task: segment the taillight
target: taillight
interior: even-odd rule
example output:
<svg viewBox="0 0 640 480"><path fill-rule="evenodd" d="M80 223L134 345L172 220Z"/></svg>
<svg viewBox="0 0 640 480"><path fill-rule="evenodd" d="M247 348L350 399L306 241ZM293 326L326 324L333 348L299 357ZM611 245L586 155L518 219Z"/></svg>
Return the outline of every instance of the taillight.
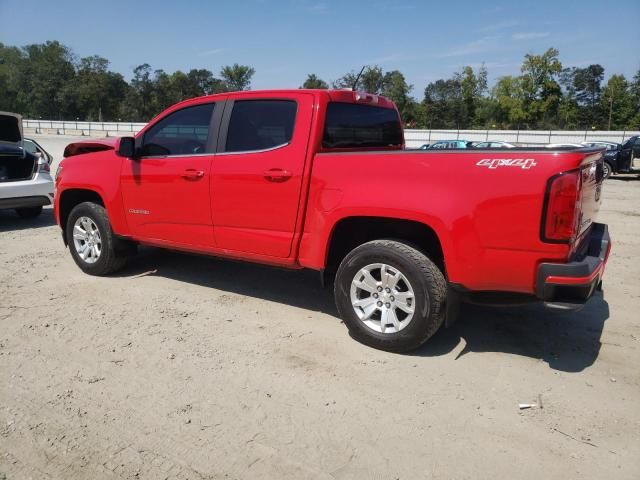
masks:
<svg viewBox="0 0 640 480"><path fill-rule="evenodd" d="M47 160L43 158L40 158L38 162L38 172L45 172L49 173L50 171L50 166Z"/></svg>
<svg viewBox="0 0 640 480"><path fill-rule="evenodd" d="M580 169L558 175L550 179L547 190L543 215L542 236L543 241L555 243L569 243L574 240L578 230L578 226L580 210L580 184L581 180Z"/></svg>

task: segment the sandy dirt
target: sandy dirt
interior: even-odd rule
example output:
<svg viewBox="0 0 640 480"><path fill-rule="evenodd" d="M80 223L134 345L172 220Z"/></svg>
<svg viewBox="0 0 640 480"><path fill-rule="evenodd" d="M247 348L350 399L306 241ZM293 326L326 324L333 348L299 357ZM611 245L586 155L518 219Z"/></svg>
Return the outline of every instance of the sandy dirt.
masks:
<svg viewBox="0 0 640 480"><path fill-rule="evenodd" d="M165 479L423 479L640 479L640 207L640 179L626 174L607 180L600 219L610 225L614 248L605 279L605 292L577 313L553 314L537 305L505 309L465 306L461 320L452 328L440 331L425 347L409 356L372 350L353 341L337 317L330 291L321 289L315 272L294 272L144 247L123 273L107 278L88 277L77 268L62 242L50 208L37 220L21 220L11 212L0 212L0 479ZM58 159L67 138L37 137ZM519 410L518 403L537 403L541 397L544 407Z"/></svg>

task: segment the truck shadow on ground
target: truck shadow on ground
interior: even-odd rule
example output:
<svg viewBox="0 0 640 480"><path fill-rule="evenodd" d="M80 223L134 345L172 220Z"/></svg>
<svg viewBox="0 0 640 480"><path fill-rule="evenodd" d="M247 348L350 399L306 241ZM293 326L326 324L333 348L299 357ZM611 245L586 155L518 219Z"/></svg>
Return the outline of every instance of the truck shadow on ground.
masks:
<svg viewBox="0 0 640 480"><path fill-rule="evenodd" d="M115 276L130 277L158 269L153 275L228 292L266 300L324 313L337 317L337 312L333 303L332 290L320 287L320 273L308 270L298 271L250 263L147 247L140 247L138 256L132 258L126 269Z"/></svg>
<svg viewBox="0 0 640 480"><path fill-rule="evenodd" d="M17 215L14 210L0 210L0 233L11 231L48 227L55 225L55 220L52 208L44 208L40 216L33 218L22 218Z"/></svg>
<svg viewBox="0 0 640 480"><path fill-rule="evenodd" d="M453 326L443 329L414 354L425 357L442 355L452 351L463 340L465 345L455 359L473 352L500 352L536 358L545 361L552 369L568 372L579 372L592 365L598 357L601 345L601 337L605 322L609 317L609 307L602 294L598 293L579 311L566 312L549 310L541 304L536 303L515 307L495 307L472 305L463 305L460 318Z"/></svg>
<svg viewBox="0 0 640 480"><path fill-rule="evenodd" d="M600 340L605 322L609 316L609 307L601 294L597 294L583 309L573 312L557 312L546 309L540 304L532 304L516 307L491 307L463 305L459 320L451 327L442 329L425 345L409 355L428 357L450 354L463 341L465 345L455 360L471 353L488 352L501 352L543 360L553 369L568 372L579 372L593 364L598 356L601 344ZM152 275L270 301L319 312L339 318L333 301L332 288L321 288L318 273L311 271L294 271L248 263L237 262L146 247L142 247L138 256L131 260L130 266L117 276L131 277L155 270Z"/></svg>

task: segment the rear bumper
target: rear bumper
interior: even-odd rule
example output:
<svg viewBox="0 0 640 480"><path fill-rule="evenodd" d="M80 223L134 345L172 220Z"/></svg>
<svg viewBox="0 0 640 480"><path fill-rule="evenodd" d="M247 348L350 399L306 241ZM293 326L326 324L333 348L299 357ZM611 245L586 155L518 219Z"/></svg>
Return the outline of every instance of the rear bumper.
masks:
<svg viewBox="0 0 640 480"><path fill-rule="evenodd" d="M573 309L581 307L593 294L597 289L601 288L602 277L611 247L611 241L606 224L596 224L592 226L589 236L586 240L586 254L581 259L563 264L551 263L541 263L538 267L536 286L536 296L550 307L562 309Z"/></svg>
<svg viewBox="0 0 640 480"><path fill-rule="evenodd" d="M0 209L17 208L42 206L52 204L54 195L54 183L50 174L44 172L40 172L35 174L32 179L22 181L0 182Z"/></svg>
<svg viewBox="0 0 640 480"><path fill-rule="evenodd" d="M51 199L47 196L26 196L28 197L8 198L0 198L0 209L9 209L24 208L44 206L51 204Z"/></svg>

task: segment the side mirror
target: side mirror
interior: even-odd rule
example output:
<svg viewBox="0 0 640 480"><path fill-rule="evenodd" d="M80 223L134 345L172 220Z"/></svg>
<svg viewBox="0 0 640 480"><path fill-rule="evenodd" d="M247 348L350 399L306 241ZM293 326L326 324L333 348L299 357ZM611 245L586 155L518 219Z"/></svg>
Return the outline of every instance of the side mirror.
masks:
<svg viewBox="0 0 640 480"><path fill-rule="evenodd" d="M132 137L122 137L120 140L119 147L117 151L117 155L124 157L131 158L135 158L135 139Z"/></svg>

